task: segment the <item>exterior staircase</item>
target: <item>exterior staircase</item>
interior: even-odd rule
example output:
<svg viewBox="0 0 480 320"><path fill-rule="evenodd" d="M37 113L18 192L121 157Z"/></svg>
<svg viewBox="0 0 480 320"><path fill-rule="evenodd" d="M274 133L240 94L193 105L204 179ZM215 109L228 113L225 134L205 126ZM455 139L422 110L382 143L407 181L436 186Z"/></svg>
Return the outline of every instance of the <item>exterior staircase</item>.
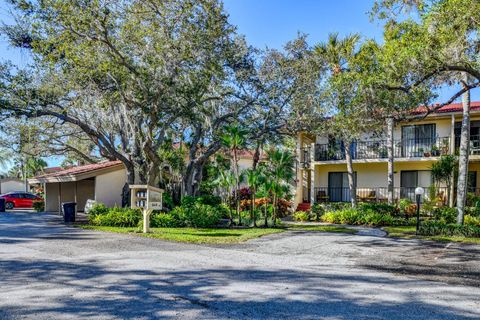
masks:
<svg viewBox="0 0 480 320"><path fill-rule="evenodd" d="M311 207L311 204L309 203L303 202L305 203L299 203L296 209L296 211L306 211L304 212L310 211Z"/></svg>

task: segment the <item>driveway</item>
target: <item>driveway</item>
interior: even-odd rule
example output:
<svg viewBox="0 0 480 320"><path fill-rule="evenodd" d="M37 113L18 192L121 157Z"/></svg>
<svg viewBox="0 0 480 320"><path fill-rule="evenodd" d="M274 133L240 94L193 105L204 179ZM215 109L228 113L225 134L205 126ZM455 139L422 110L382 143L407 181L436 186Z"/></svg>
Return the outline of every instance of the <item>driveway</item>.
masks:
<svg viewBox="0 0 480 320"><path fill-rule="evenodd" d="M397 240L366 235L333 234L309 232L288 232L258 239L234 246L206 246L182 244L132 236L82 230L63 226L56 217L47 214L17 213L0 214L0 319L284 319L480 319L480 248L475 246L438 244L408 240Z"/></svg>

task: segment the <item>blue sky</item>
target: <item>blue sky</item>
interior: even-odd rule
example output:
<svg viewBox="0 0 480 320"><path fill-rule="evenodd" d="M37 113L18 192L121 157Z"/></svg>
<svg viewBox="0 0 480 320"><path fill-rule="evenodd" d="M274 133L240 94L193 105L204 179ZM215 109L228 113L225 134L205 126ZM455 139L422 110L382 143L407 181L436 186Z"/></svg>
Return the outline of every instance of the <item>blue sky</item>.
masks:
<svg viewBox="0 0 480 320"><path fill-rule="evenodd" d="M307 34L310 42L315 43L326 40L329 33L338 32L342 35L354 33L360 33L365 38L372 38L378 41L382 41L382 26L377 22L371 22L368 13L373 4L374 0L340 0L336 1L324 0L224 0L225 10L230 14L230 22L238 27L238 32L245 35L250 44L260 48L270 47L279 49L288 41L296 37L299 32ZM4 39L0 39L0 56L2 60L11 60L15 63L24 66L29 60L27 52L8 48L8 44ZM0 19L6 22L11 21L7 6L4 1L0 0ZM446 98L454 90L446 88L441 94L439 100ZM480 100L480 94L478 89L472 93L472 100ZM49 165L58 165L60 159L48 159Z"/></svg>

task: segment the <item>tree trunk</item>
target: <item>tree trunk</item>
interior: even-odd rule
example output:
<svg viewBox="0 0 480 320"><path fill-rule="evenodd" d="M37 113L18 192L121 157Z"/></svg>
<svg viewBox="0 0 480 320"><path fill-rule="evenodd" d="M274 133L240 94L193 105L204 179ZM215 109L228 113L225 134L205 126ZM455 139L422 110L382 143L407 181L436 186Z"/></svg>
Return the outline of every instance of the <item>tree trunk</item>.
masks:
<svg viewBox="0 0 480 320"><path fill-rule="evenodd" d="M185 195L192 196L197 196L199 189L199 185L202 180L203 171L204 163L203 161L193 161L188 164L183 177L183 186Z"/></svg>
<svg viewBox="0 0 480 320"><path fill-rule="evenodd" d="M242 224L241 219L240 205L239 192L239 172L237 155L237 151L235 148L233 151L233 167L235 179L235 203L236 213L238 217L238 224L240 225Z"/></svg>
<svg viewBox="0 0 480 320"><path fill-rule="evenodd" d="M350 141L345 148L345 155L347 167L347 172L349 188L350 199L352 207L354 208L357 206L356 191L356 187L353 168L352 158L351 153L351 149L353 145Z"/></svg>
<svg viewBox="0 0 480 320"><path fill-rule="evenodd" d="M276 225L276 216L277 198L276 194L274 194L273 199L272 218L272 226L275 227Z"/></svg>
<svg viewBox="0 0 480 320"><path fill-rule="evenodd" d="M124 185L122 189L122 207L127 207L131 206L130 185L135 184L135 172L133 166L131 165L123 164L126 166L127 176L127 180Z"/></svg>
<svg viewBox="0 0 480 320"><path fill-rule="evenodd" d="M387 120L387 142L388 164L388 203L393 206L394 200L394 141L393 137L394 123L394 119L390 116Z"/></svg>
<svg viewBox="0 0 480 320"><path fill-rule="evenodd" d="M265 198L265 202L266 201L264 205L264 219L265 219L264 223L264 227L267 228L268 228L268 214L267 210L268 206L267 198Z"/></svg>
<svg viewBox="0 0 480 320"><path fill-rule="evenodd" d="M455 203L455 189L454 191L455 183L455 174L452 172L449 182L448 193L449 193L448 200L448 204L450 208L453 208ZM453 113L451 116L451 126L450 137L449 154L454 156L455 152L455 116Z"/></svg>
<svg viewBox="0 0 480 320"><path fill-rule="evenodd" d="M254 155L253 156L253 161L252 166L253 170L256 170L258 164L260 159L260 155L261 147L262 144L259 142L257 142L257 143Z"/></svg>
<svg viewBox="0 0 480 320"><path fill-rule="evenodd" d="M464 219L464 212L465 208L468 178L468 173L470 138L470 92L466 91L462 96L463 111L461 133L460 145L459 160L459 166L457 190L457 223L463 225Z"/></svg>
<svg viewBox="0 0 480 320"><path fill-rule="evenodd" d="M253 226L256 227L257 227L256 223L255 210L255 188L252 188L252 195L251 202L252 200L251 207L251 217L253 221Z"/></svg>

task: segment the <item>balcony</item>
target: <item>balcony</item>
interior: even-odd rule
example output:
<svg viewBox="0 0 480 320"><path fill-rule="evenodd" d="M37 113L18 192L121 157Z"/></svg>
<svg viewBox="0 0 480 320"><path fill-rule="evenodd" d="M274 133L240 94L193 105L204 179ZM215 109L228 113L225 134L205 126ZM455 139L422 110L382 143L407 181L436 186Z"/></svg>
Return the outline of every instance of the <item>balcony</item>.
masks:
<svg viewBox="0 0 480 320"><path fill-rule="evenodd" d="M478 135L471 135L470 138L470 155L480 155L480 136ZM460 136L455 136L455 151L458 152L460 144Z"/></svg>
<svg viewBox="0 0 480 320"><path fill-rule="evenodd" d="M314 199L315 203L340 202L350 202L350 189L347 187L316 187L314 190ZM387 202L388 196L388 188L384 187L357 187L356 194L358 202ZM408 199L415 202L415 187L395 187L393 191L394 200L397 201L401 199ZM445 204L447 203L448 199L447 200L448 191L446 187L435 188L435 197ZM429 188L425 186L425 193L422 200L429 200ZM472 192L478 195L478 190L475 188L469 188L468 192Z"/></svg>
<svg viewBox="0 0 480 320"><path fill-rule="evenodd" d="M448 154L450 147L450 137L438 137L436 138L397 140L394 141L394 158L412 158L437 157L443 154ZM354 142L351 149L352 159L356 160L361 159L384 159L388 158L387 140L372 140L368 141L360 141ZM345 145L339 143L335 144L315 144L315 161L326 161L345 160ZM480 155L480 136L477 145L478 145Z"/></svg>

